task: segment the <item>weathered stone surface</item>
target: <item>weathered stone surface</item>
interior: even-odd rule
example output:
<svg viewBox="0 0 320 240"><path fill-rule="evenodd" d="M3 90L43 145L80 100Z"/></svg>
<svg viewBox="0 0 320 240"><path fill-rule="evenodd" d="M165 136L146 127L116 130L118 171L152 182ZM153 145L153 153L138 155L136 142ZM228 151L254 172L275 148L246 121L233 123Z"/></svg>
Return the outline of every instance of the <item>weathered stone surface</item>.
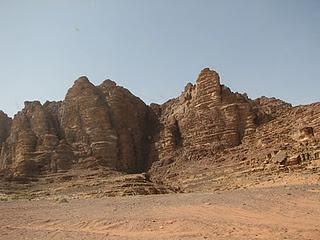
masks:
<svg viewBox="0 0 320 240"><path fill-rule="evenodd" d="M244 136L254 131L262 117L263 113L258 113L258 106L244 95L232 92L226 87L220 84L220 80L219 76L216 72L209 69L203 69L198 77L196 85L188 84L181 96L175 99L171 100L159 107L158 113L160 121L160 130L156 145L160 160L174 157L182 151L197 152L201 155L204 152L210 152L236 146L240 144Z"/></svg>
<svg viewBox="0 0 320 240"><path fill-rule="evenodd" d="M118 168L133 172L145 170L149 160L150 134L152 134L153 121L152 123L153 112L138 98L133 95L126 89L118 86L110 80L107 80L97 87L102 91L105 100L108 104L110 109L110 114L114 129L117 134L118 142L118 148L116 164Z"/></svg>
<svg viewBox="0 0 320 240"><path fill-rule="evenodd" d="M103 93L96 87L85 77L80 77L68 92L62 105L61 112L61 125L63 129L66 141L74 150L75 154L78 159L85 159L91 156L100 164L108 166L115 166L118 152L117 146L118 138L117 134L112 124L112 121L110 115L110 107L105 101Z"/></svg>
<svg viewBox="0 0 320 240"><path fill-rule="evenodd" d="M46 109L42 106L40 102L36 101L34 102L25 102L25 107L23 110L16 114L13 120L9 136L3 146L1 157L2 166L12 168L15 174L22 175L25 168L27 174L30 175L34 167L34 173L37 174L41 168L46 168L50 162L50 156L57 141L56 130L49 115L47 114Z"/></svg>
<svg viewBox="0 0 320 240"><path fill-rule="evenodd" d="M237 146L213 151L211 153L205 152L198 154L194 154L187 151L180 151L175 157L174 163L168 165L155 163L151 169L152 176L154 181L159 181L179 187L184 191L205 191L229 189L242 187L246 187L276 179L287 173L295 172L301 173L306 176L320 172L320 103L315 103L310 105L285 108L273 113L272 117L267 116L268 121L263 122L256 127L255 131L245 135L242 139L241 144Z"/></svg>
<svg viewBox="0 0 320 240"><path fill-rule="evenodd" d="M6 140L10 134L10 130L12 122L12 119L7 116L4 112L0 111L0 159L5 159L5 155L7 151L7 147L5 143ZM0 170L6 167L7 163L0 161Z"/></svg>
<svg viewBox="0 0 320 240"><path fill-rule="evenodd" d="M319 103L305 106L293 107L289 104L275 98L262 97L251 101L245 94L233 93L226 87L220 84L218 73L205 68L200 74L195 85L189 83L180 97L171 100L162 105L153 107L160 120L159 134L155 142L160 160L153 163L150 172L153 180L164 182L181 188L186 191L194 191L218 189L226 189L256 183L269 176L275 176L280 173L289 172L298 169L302 171L320 171L319 165L320 159L320 110Z"/></svg>
<svg viewBox="0 0 320 240"><path fill-rule="evenodd" d="M6 140L10 133L10 129L12 120L2 111L0 111L0 146Z"/></svg>
<svg viewBox="0 0 320 240"><path fill-rule="evenodd" d="M265 113L269 118L274 118L279 116L283 112L289 110L292 106L292 105L283 101L279 99L274 98L270 98L263 96L254 100L258 105L261 111Z"/></svg>
<svg viewBox="0 0 320 240"><path fill-rule="evenodd" d="M102 166L129 172L140 172L146 168L149 154L150 136L150 117L153 113L140 99L134 96L127 90L118 86L113 82L109 80L104 81L100 86L95 86L85 77L80 77L69 90L63 102L47 102L43 105L38 101L26 102L23 110L16 114L12 122L12 126L10 131L11 120L4 115L1 115L1 127L0 138L3 143L2 152L0 160L1 168L11 169L15 175L32 175L32 168L36 174L76 168L97 167Z"/></svg>
<svg viewBox="0 0 320 240"><path fill-rule="evenodd" d="M292 136L295 140L303 142L306 141L310 140L309 141L314 139L314 132L313 127L303 127L299 129L295 132L294 132Z"/></svg>
<svg viewBox="0 0 320 240"><path fill-rule="evenodd" d="M47 102L43 104L37 101L25 102L25 108L16 114L12 120L0 111L0 142L1 146L0 167L0 175L8 175L25 182L39 175L58 175L66 172L86 170L95 171L123 171L129 173L148 171L151 179L186 191L223 189L239 186L241 179L256 181L254 177L258 178L296 170L315 172L320 171L320 103L294 107L278 99L263 97L251 101L246 94L235 93L220 83L220 78L217 72L206 68L201 71L195 84L188 83L180 96L161 105L157 104L146 105L126 89L118 86L110 79L95 87L86 77L80 77L68 91L64 100L59 102Z"/></svg>

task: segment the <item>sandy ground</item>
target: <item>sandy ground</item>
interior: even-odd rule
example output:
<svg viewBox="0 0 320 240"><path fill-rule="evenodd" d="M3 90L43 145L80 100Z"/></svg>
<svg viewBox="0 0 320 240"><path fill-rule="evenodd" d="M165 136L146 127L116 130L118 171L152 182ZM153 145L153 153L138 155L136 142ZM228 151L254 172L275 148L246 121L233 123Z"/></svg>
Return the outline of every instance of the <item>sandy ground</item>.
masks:
<svg viewBox="0 0 320 240"><path fill-rule="evenodd" d="M120 197L97 199L70 200L66 203L45 200L37 201L20 201L0 202L0 240L41 239L143 239L267 239L305 239L320 240L320 185L297 185L295 186L237 190L233 191L209 193L178 194Z"/></svg>

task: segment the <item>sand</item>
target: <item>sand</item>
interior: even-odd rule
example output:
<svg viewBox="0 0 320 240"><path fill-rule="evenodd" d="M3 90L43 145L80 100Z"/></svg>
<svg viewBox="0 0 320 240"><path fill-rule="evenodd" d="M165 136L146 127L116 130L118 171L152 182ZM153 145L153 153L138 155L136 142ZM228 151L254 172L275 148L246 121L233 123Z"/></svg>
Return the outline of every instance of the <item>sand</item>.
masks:
<svg viewBox="0 0 320 240"><path fill-rule="evenodd" d="M80 199L61 201L46 200L34 201L18 201L0 202L0 240L41 239L41 240L52 239L151 239L238 239L297 239L301 240L305 239L320 240L320 185L312 185L299 185L237 190L231 191L208 193L195 193L140 196L115 197L100 199Z"/></svg>

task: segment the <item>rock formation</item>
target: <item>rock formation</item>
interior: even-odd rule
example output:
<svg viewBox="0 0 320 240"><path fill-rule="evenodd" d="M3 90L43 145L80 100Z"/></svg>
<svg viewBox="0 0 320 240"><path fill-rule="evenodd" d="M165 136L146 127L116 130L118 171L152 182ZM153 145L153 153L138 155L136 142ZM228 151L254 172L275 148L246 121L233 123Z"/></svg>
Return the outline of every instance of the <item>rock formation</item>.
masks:
<svg viewBox="0 0 320 240"><path fill-rule="evenodd" d="M0 169L2 169L6 168L7 164L7 163L2 160L4 157L2 153L3 153L5 146L5 142L8 137L10 134L10 130L12 121L4 112L0 111L0 158L2 161L0 161Z"/></svg>
<svg viewBox="0 0 320 240"><path fill-rule="evenodd" d="M0 145L6 140L10 133L11 123L12 121L4 112L0 111Z"/></svg>
<svg viewBox="0 0 320 240"><path fill-rule="evenodd" d="M146 105L138 98L134 96L126 89L119 87L113 82L109 80L104 81L100 86L95 86L85 77L80 77L69 90L63 102L47 102L42 105L39 101L25 102L25 108L15 115L10 129L11 121L5 114L0 115L1 126L0 139L3 143L0 160L2 169L11 169L15 175L36 175L47 172L55 172L72 168L81 168L103 166L129 172L140 172L146 168L149 144L148 138L150 121L148 120L152 113Z"/></svg>
<svg viewBox="0 0 320 240"><path fill-rule="evenodd" d="M206 152L202 152L199 154L194 154L187 149L182 150L175 155L174 161L166 161L154 163L150 171L154 180L180 187L184 191L209 191L223 189L228 189L251 186L266 181L273 181L284 174L293 173L302 173L304 177L320 172L320 103L315 103L310 105L293 107L279 100L264 98L264 103L258 106L258 112L265 111L261 116L261 123L257 125L254 131L244 135L239 145L231 147L216 149L216 151Z"/></svg>
<svg viewBox="0 0 320 240"><path fill-rule="evenodd" d="M187 151L191 154L203 154L239 145L242 141L243 137L255 131L255 129L264 118L264 112L259 110L259 106L245 95L234 93L228 88L220 84L219 74L207 68L202 70L196 82L196 85L188 84L180 97L169 101L158 107L157 111L160 121L160 129L156 144L160 161L173 158L182 151Z"/></svg>
<svg viewBox="0 0 320 240"><path fill-rule="evenodd" d="M294 107L278 99L263 97L251 101L246 94L235 93L220 83L220 78L217 72L206 68L201 71L195 84L188 83L180 96L161 105L155 104L148 106L124 88L117 86L112 80L105 80L100 86L95 86L85 77L80 77L68 91L64 100L59 102L47 102L43 104L37 101L25 102L25 108L16 114L12 120L0 111L0 141L1 147L0 172L4 176L18 177L23 176L36 176L83 169L106 169L131 173L149 172L151 179L185 190L202 189L203 185L213 188L221 188L226 179L238 179L259 173L272 174L278 171L290 171L294 169L307 169L318 172L317 162L320 157L320 105L317 103L307 106Z"/></svg>

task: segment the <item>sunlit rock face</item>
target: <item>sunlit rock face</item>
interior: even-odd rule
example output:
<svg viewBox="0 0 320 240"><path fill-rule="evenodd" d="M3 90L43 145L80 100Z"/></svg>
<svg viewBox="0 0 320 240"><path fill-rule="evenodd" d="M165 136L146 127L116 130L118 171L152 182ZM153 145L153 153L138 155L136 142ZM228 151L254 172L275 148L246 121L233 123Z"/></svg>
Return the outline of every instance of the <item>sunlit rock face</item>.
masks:
<svg viewBox="0 0 320 240"><path fill-rule="evenodd" d="M189 83L180 97L169 101L159 107L158 113L160 121L160 131L156 144L159 154L160 160L172 157L176 154L184 150L196 152L211 151L236 146L240 144L242 139L245 135L254 131L257 125L262 118L263 114L259 112L257 105L252 101L248 99L246 95L242 95L238 93L234 93L228 88L220 84L220 78L217 72L206 68L201 71L195 85Z"/></svg>
<svg viewBox="0 0 320 240"><path fill-rule="evenodd" d="M191 168L191 174L206 171L221 180L226 172L240 175L258 169L282 169L281 167L297 165L308 165L311 161L316 162L320 157L319 123L320 115L319 103L294 107L278 99L263 97L251 101L247 95L234 92L220 83L220 77L216 71L205 68L200 72L195 84L188 83L181 95L162 104L152 104L148 106L126 89L109 80L105 80L102 84L95 86L84 76L77 79L67 93L63 101L53 102L26 101L23 109L11 119L0 110L0 175L23 176L30 176L67 171L71 169L109 169L133 173L148 171L154 179L170 183L187 180L189 176L185 170ZM213 168L206 167L197 169L200 159L206 159L210 164L217 163Z"/></svg>
<svg viewBox="0 0 320 240"><path fill-rule="evenodd" d="M134 96L127 90L118 86L113 82L109 80L104 81L100 86L95 86L85 77L80 77L68 91L63 102L47 102L42 105L39 101L25 102L25 108L15 115L11 125L11 120L3 114L0 115L0 139L2 144L1 159L1 169L10 168L17 175L36 175L42 172L55 172L72 168L82 168L102 166L129 172L140 172L146 168L150 138L149 133L149 115L153 113L140 99Z"/></svg>
<svg viewBox="0 0 320 240"><path fill-rule="evenodd" d="M274 177L285 172L316 173L320 172L320 103L294 107L283 101L275 98L261 97L255 100L249 99L246 94L235 93L220 83L219 74L209 69L204 69L200 73L195 85L188 83L180 97L170 100L162 105L151 105L159 120L158 129L154 144L158 159L152 165L149 171L153 181L159 181L172 186L178 187L184 191L211 191L215 189L231 189L249 185L262 179L267 179L269 175Z"/></svg>
<svg viewBox="0 0 320 240"><path fill-rule="evenodd" d="M16 174L33 174L33 172L38 173L41 168L46 168L50 162L50 155L58 141L57 132L50 114L48 114L44 106L38 101L32 102L25 102L25 106L23 110L19 112L14 116L11 127L9 136L3 144L1 155L1 165L4 167L11 166ZM52 148L48 146L53 145ZM45 148L49 148L46 151ZM39 161L39 164L35 163Z"/></svg>

